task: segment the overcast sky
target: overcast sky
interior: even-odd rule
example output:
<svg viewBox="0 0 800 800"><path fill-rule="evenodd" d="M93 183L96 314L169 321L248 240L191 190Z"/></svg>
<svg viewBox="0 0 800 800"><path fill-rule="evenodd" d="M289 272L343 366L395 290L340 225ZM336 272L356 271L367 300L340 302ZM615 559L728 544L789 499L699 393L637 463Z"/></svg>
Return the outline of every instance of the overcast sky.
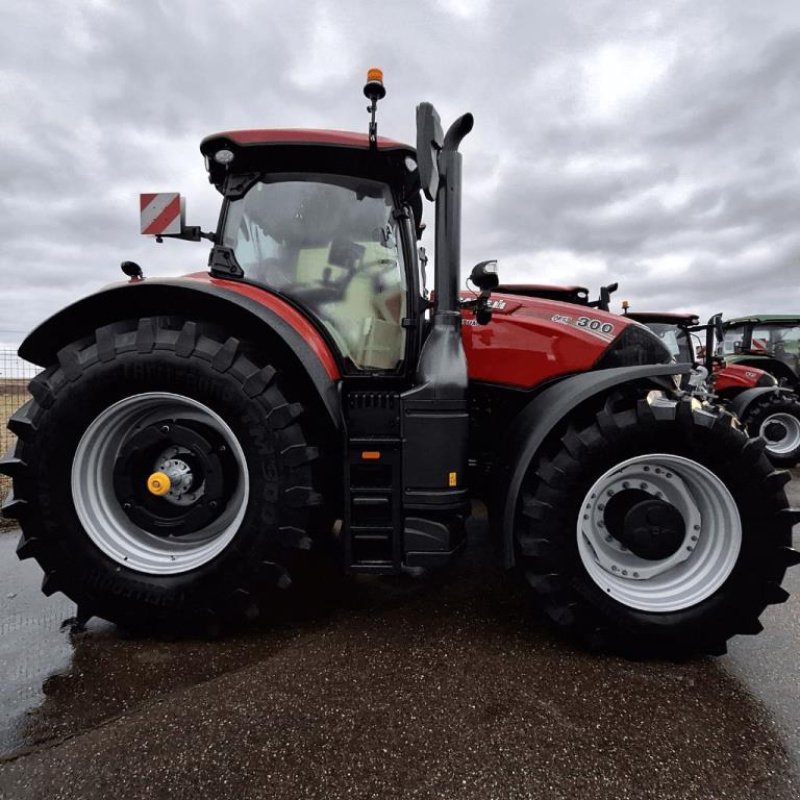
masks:
<svg viewBox="0 0 800 800"><path fill-rule="evenodd" d="M0 36L0 267L2 271L0 343L18 343L26 331L62 306L118 278L121 260L138 260L147 275L177 274L206 267L208 243L155 242L139 235L139 191L180 191L187 196L187 223L214 228L220 199L207 180L197 145L208 132L241 127L327 127L365 131L368 119L361 91L367 67L382 66L388 93L379 110L379 133L414 143L414 105L424 99L437 105L445 125L467 109L475 114L475 130L464 143L463 269L484 258L498 258L502 280L598 285L619 280L615 308L624 296L639 310L692 310L709 313L800 312L800 6L795 0L655 2L441 0L437 2L347 0L194 2L170 0L40 2L5 4Z"/></svg>

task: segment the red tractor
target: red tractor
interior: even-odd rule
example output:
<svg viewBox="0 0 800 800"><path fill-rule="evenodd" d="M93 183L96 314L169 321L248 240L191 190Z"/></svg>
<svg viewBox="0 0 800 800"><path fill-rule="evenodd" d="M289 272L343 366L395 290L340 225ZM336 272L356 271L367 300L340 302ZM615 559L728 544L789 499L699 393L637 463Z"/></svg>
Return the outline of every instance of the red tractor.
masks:
<svg viewBox="0 0 800 800"><path fill-rule="evenodd" d="M705 325L700 325L697 315L654 312L626 312L627 316L646 325L665 342L678 361L695 360L696 350L692 335L705 331L706 339L702 347L704 366L707 376L707 389L740 420L746 431L752 436L759 436L765 441L767 454L774 465L793 468L800 460L800 400L793 389L778 384L778 380L771 374L754 366L726 362L725 358L714 356L716 340L722 341L721 315L716 315Z"/></svg>
<svg viewBox="0 0 800 800"><path fill-rule="evenodd" d="M750 364L731 363L723 357L714 355L717 349L717 341L722 342L728 327L721 322L721 315L714 315L706 325L700 325L697 315L665 312L629 312L627 301L623 301L624 315L645 325L659 337L677 361L701 366L697 359L702 359L704 374L683 377L683 387L688 389L691 381L696 393L704 397L709 395L737 417L750 435L760 437L765 441L767 455L775 466L792 467L800 463L800 399L793 389L783 385L771 374ZM598 300L590 301L588 288L580 286L559 286L536 284L511 284L497 287L504 292L560 301L609 311L611 294L619 287L616 283L601 288ZM696 346L694 338L701 332L705 333L705 343Z"/></svg>
<svg viewBox="0 0 800 800"><path fill-rule="evenodd" d="M551 621L586 644L639 654L721 653L729 636L760 631L759 615L768 604L784 601L783 575L800 557L789 545L794 520L783 489L790 475L769 465L761 442L739 432L728 413L679 390L689 365L676 364L658 336L632 320L555 301L498 292L495 263L483 262L471 271L476 295L459 300L461 169L460 144L473 125L465 114L443 134L435 109L425 102L417 108L417 148L376 136L375 106L384 93L380 74L371 72L365 91L373 111L369 134L303 130L232 130L210 136L200 144L210 180L223 196L218 228L209 234L183 225L169 228L169 202L145 219L145 230L212 243L208 270L169 280L145 280L135 263L122 265L131 279L70 305L32 331L19 350L22 357L45 368L29 385L33 397L9 422L19 441L0 466L14 481L5 509L23 528L18 555L37 559L44 572L44 592L63 591L77 603L79 622L95 614L132 628L193 630L254 616L303 569L310 550L335 554L351 573L393 574L446 564L463 549L471 499L484 498L504 565L517 568ZM422 194L435 202L435 293L426 296L421 252Z"/></svg>

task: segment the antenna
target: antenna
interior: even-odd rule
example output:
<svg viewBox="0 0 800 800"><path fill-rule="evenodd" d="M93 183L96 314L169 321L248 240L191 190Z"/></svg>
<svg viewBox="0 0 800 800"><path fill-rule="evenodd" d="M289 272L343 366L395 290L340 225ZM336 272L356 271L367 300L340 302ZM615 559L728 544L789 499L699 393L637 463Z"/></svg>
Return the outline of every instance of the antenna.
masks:
<svg viewBox="0 0 800 800"><path fill-rule="evenodd" d="M377 124L376 119L377 101L385 96L386 90L383 84L383 73L381 69L377 68L369 68L367 75L367 82L364 87L364 94L371 102L367 109L371 116L369 127L369 142L372 147L377 147Z"/></svg>

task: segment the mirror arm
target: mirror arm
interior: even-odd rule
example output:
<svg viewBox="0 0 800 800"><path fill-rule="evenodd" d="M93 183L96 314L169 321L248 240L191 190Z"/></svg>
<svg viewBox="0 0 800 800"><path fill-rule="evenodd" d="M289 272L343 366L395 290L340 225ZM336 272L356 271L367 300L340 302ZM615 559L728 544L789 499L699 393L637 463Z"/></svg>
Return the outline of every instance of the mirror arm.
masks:
<svg viewBox="0 0 800 800"><path fill-rule="evenodd" d="M486 325L492 320L492 310L489 304L491 293L491 289L482 289L479 294L475 299L467 300L459 300L459 308L473 311L476 320L479 325Z"/></svg>
<svg viewBox="0 0 800 800"><path fill-rule="evenodd" d="M163 243L164 238L176 239L188 241L201 241L201 239L206 239L212 242L216 242L216 234L202 231L199 226L184 226L179 234L158 234L154 237L157 243Z"/></svg>

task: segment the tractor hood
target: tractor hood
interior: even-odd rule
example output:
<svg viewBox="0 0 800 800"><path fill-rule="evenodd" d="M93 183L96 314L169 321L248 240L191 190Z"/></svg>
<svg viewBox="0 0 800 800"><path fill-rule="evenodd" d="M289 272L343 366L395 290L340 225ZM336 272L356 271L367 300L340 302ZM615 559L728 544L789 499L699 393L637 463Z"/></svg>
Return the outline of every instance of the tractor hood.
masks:
<svg viewBox="0 0 800 800"><path fill-rule="evenodd" d="M755 367L727 362L723 365L718 365L714 371L714 387L717 392L722 392L732 389L746 389L756 387L764 387L775 386L778 382L775 377L765 371Z"/></svg>
<svg viewBox="0 0 800 800"><path fill-rule="evenodd" d="M493 312L492 322L485 326L479 326L471 311L463 311L463 336L471 380L500 384L520 388L530 388L563 375L611 367L669 363L673 357L656 335L634 320L598 310L548 299L499 292L492 294L489 304ZM461 299L472 299L472 294L464 292Z"/></svg>

